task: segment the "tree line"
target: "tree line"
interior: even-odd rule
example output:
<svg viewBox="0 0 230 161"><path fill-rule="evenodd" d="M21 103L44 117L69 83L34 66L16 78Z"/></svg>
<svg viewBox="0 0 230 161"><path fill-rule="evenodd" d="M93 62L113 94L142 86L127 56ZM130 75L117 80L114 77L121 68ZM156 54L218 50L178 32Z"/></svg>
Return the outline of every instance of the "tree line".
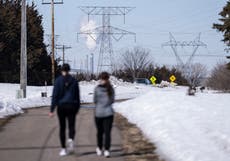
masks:
<svg viewBox="0 0 230 161"><path fill-rule="evenodd" d="M121 52L121 57L116 63L115 68L113 74L114 75L126 81L132 82L137 78L145 78L150 79L150 77L155 76L157 80L156 79L156 83L161 83L161 81L169 81L170 83L170 78L173 74L176 78L176 83L180 85L186 85L197 86L201 85L203 80L206 75L206 67L200 64L194 64L190 66L190 73L185 75L185 74L181 72L180 68L176 66L171 68L164 65L162 66L155 65L155 64L152 57L151 56L151 51L147 49L138 46L134 47L135 48L125 50L122 54Z"/></svg>
<svg viewBox="0 0 230 161"><path fill-rule="evenodd" d="M213 70L209 79L207 83L210 87L217 90L230 91L230 63L220 63L216 65L216 66ZM223 38L222 40L226 45L226 51L229 55L230 47L230 17L229 19L230 13L230 1L228 0L227 3L220 12L219 14L220 18L219 19L219 23L214 23L213 25L213 29L215 29L223 34ZM228 59L230 58L229 56Z"/></svg>
<svg viewBox="0 0 230 161"><path fill-rule="evenodd" d="M154 75L157 79L156 83L159 83L163 80L169 81L170 75L175 75L177 79L177 83L181 85L199 85L207 72L206 68L200 64L194 64L190 67L191 71L188 75L183 75L177 67L169 68L165 66L156 66L152 60L151 55L149 50L141 47L134 47L133 49L129 49L122 53L121 60L118 61L118 67L114 67L112 74L126 81L133 82L135 78L149 78ZM20 75L20 59L21 13L21 0L0 0L0 75L0 82L19 83ZM28 84L35 85L43 85L46 80L51 85L51 58L49 53L47 53L46 46L44 43L44 30L42 24L43 17L39 13L34 2L27 6L27 28L28 32L27 37L28 42L27 46L28 56ZM230 70L230 63L227 64L217 65L215 69L211 72L210 78L207 84L215 89L219 89L224 88L225 90L229 90ZM230 1L227 1L227 3L219 14L220 16L219 23L214 23L212 28L223 34L223 41L226 45L226 51L230 51L230 21L229 17L230 13ZM81 80L85 79L84 74L79 74L80 81ZM56 73L59 73L58 63L56 60ZM92 80L96 78L96 75L91 75ZM213 82L218 76L218 81Z"/></svg>
<svg viewBox="0 0 230 161"><path fill-rule="evenodd" d="M0 82L19 83L20 79L20 56L21 26L21 0L0 0L0 62ZM46 80L50 85L51 81L51 58L46 49L46 45L44 43L44 30L42 25L42 21L43 17L39 13L34 3L30 4L32 5L27 5L27 45L28 67L28 84L39 85L43 85Z"/></svg>

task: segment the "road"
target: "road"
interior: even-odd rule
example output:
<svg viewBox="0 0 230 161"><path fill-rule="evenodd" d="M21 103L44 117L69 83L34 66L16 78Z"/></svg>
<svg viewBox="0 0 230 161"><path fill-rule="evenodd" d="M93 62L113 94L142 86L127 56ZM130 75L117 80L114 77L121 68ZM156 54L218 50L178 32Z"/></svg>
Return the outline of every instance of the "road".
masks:
<svg viewBox="0 0 230 161"><path fill-rule="evenodd" d="M75 150L75 154L69 156L63 157L59 157L58 152L59 154L60 146L58 136L58 132L59 130L57 117L51 118L50 119L47 115L50 109L46 108L39 108L37 109L32 109L21 115L10 120L5 126L1 128L0 135L0 160L3 161L60 161L64 160L73 161L102 161L106 160L113 161L123 161L122 152L122 143L120 133L118 129L114 126L112 135L113 139L112 146L112 154L111 158L107 159L103 157L98 157L95 155L96 141L96 130L94 125L93 108L82 108L77 116L76 133L77 131L75 143L76 145Z"/></svg>

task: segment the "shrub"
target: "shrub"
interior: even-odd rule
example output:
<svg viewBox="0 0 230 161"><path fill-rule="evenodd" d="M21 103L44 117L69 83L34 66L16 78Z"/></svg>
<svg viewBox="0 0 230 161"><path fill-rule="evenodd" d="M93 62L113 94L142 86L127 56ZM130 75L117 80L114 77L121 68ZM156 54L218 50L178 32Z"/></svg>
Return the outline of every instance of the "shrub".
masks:
<svg viewBox="0 0 230 161"><path fill-rule="evenodd" d="M225 64L218 64L213 70L210 77L207 82L207 86L215 90L228 91L230 91L230 70L229 70L227 65Z"/></svg>

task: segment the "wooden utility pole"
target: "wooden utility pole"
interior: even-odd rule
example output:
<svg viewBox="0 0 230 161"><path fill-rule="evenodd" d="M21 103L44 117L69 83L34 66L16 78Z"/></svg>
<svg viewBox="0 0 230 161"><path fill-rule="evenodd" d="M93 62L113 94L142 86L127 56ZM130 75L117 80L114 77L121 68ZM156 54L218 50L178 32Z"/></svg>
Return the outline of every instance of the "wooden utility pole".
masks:
<svg viewBox="0 0 230 161"><path fill-rule="evenodd" d="M22 0L21 9L21 46L20 63L20 97L25 98L26 98L26 94L27 80L27 30L26 13L26 0Z"/></svg>
<svg viewBox="0 0 230 161"><path fill-rule="evenodd" d="M56 49L61 49L63 53L62 54L62 61L64 65L65 62L65 50L67 49L71 49L72 47L64 45L57 45Z"/></svg>
<svg viewBox="0 0 230 161"><path fill-rule="evenodd" d="M52 82L54 85L55 77L55 36L54 21L54 0L51 0L51 10L52 14L51 12L52 16L52 60L51 58L52 62Z"/></svg>
<svg viewBox="0 0 230 161"><path fill-rule="evenodd" d="M51 10L52 22L52 26L51 24L52 28L52 42L51 47L52 45L52 52L51 50L52 54L51 58L52 66L52 82L54 85L55 77L55 24L54 19L55 21L54 16L54 4L63 4L63 1L55 2L53 1L55 0L51 0L51 2L45 2L45 0L43 0L42 3L43 4L47 4L51 5Z"/></svg>

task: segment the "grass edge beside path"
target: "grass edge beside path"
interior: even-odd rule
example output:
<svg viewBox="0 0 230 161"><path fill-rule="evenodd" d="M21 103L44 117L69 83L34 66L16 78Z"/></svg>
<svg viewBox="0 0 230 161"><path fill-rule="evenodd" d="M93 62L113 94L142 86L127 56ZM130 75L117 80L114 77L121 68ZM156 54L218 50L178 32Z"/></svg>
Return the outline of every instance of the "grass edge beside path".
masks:
<svg viewBox="0 0 230 161"><path fill-rule="evenodd" d="M17 115L13 115L15 116L4 117L6 118L0 118L0 132L4 126L5 125L12 119L15 117L19 116Z"/></svg>
<svg viewBox="0 0 230 161"><path fill-rule="evenodd" d="M115 120L115 124L121 132L122 137L123 141L122 140L123 145L125 161L165 161L161 159L160 158L156 153L156 147L146 139L141 131L135 124L129 123L127 119L120 114L116 113Z"/></svg>

